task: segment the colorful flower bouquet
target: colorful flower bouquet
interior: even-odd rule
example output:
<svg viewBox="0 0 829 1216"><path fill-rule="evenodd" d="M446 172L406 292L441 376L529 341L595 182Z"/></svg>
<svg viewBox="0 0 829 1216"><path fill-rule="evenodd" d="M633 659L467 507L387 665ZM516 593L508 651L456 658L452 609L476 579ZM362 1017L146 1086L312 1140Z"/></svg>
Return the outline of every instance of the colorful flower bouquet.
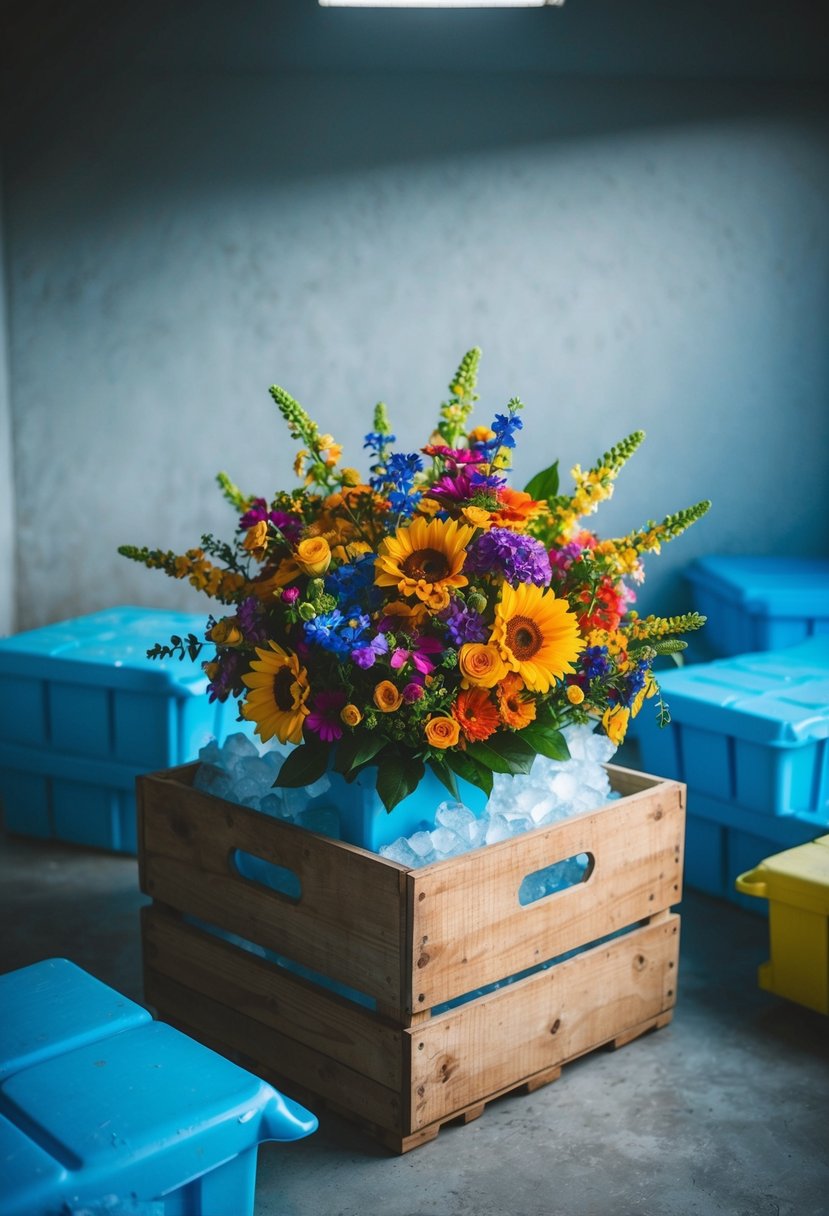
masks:
<svg viewBox="0 0 829 1216"><path fill-rule="evenodd" d="M574 493L560 495L557 461L519 490L506 484L511 450L522 424L520 400L512 399L490 426L469 426L481 350L474 348L462 360L427 446L418 453L396 453L384 403L377 404L365 445L370 457L370 477L340 465L341 449L282 387L269 390L300 448L294 466L300 488L277 492L271 500L245 495L222 473L217 481L240 520L230 543L206 535L185 555L124 545L118 552L176 578L185 578L226 608L207 620L206 639L173 637L149 654L197 658L207 643L216 650L204 663L211 699L239 698L240 717L254 723L258 737L296 745L283 762L276 785L301 788L331 769L348 781L375 765L377 793L388 811L417 788L428 766L455 798L458 777L490 793L494 773L527 773L537 754L566 760L565 724L594 720L618 744L646 698L656 697L662 722L668 719L652 669L655 658L684 649L680 635L705 623L699 615L642 618L632 610L633 584L643 581L642 557L678 535L709 509L706 501L618 539L601 540L581 522L612 494L616 476L645 436L637 431L609 450L587 472L573 468Z"/></svg>

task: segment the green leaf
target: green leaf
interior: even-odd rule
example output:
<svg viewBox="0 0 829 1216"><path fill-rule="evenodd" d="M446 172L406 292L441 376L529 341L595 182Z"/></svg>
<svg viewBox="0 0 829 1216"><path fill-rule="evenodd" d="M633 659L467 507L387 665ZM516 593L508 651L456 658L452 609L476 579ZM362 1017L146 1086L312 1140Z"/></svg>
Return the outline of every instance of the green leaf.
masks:
<svg viewBox="0 0 829 1216"><path fill-rule="evenodd" d="M443 759L433 757L429 761L429 765L432 771L447 789L454 799L460 801L459 793L454 774Z"/></svg>
<svg viewBox="0 0 829 1216"><path fill-rule="evenodd" d="M274 783L275 787L287 787L296 788L311 784L325 773L330 755L330 747L320 742L310 742L298 746L284 761Z"/></svg>
<svg viewBox="0 0 829 1216"><path fill-rule="evenodd" d="M401 801L416 789L425 772L425 765L421 760L397 753L385 754L378 765L377 792L388 813Z"/></svg>
<svg viewBox="0 0 829 1216"><path fill-rule="evenodd" d="M493 782L492 770L474 760L465 752L452 750L447 752L447 763L458 776L481 789L489 796L492 790Z"/></svg>
<svg viewBox="0 0 829 1216"><path fill-rule="evenodd" d="M522 740L528 744L538 753L552 760L563 761L570 759L569 749L565 738L561 731L531 724L520 731Z"/></svg>
<svg viewBox="0 0 829 1216"><path fill-rule="evenodd" d="M476 742L468 746L467 752L474 759L493 771L513 775L519 773L529 774L536 752L516 734L496 733L485 742Z"/></svg>
<svg viewBox="0 0 829 1216"><path fill-rule="evenodd" d="M535 475L525 487L525 491L535 500L553 499L558 493L559 488L558 459L551 466Z"/></svg>
<svg viewBox="0 0 829 1216"><path fill-rule="evenodd" d="M337 745L335 756L334 768L339 773L345 776L353 770L365 764L376 756L389 741L377 732L358 731L350 735L344 735Z"/></svg>

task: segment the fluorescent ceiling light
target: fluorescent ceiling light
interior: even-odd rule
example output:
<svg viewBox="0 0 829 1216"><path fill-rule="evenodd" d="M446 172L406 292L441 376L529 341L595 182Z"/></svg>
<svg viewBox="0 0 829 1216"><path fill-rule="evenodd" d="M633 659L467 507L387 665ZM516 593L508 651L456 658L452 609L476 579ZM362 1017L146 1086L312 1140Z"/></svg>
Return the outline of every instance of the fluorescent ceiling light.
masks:
<svg viewBox="0 0 829 1216"><path fill-rule="evenodd" d="M443 7L447 8L486 7L538 7L547 5L558 7L563 6L565 0L319 0L320 6L377 7L391 8L418 7Z"/></svg>

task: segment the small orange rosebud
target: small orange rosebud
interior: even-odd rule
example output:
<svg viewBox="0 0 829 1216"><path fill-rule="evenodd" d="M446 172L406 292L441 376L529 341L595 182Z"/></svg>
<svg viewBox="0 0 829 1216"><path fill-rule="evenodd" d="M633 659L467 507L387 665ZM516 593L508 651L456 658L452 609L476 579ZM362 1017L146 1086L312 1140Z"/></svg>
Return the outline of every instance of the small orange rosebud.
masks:
<svg viewBox="0 0 829 1216"><path fill-rule="evenodd" d="M573 705L579 705L584 701L585 695L582 689L577 684L572 684L567 687L566 694L568 701Z"/></svg>
<svg viewBox="0 0 829 1216"><path fill-rule="evenodd" d="M340 712L340 717L344 724L350 727L356 727L362 720L363 716L358 707L352 703L349 703L344 706Z"/></svg>
<svg viewBox="0 0 829 1216"><path fill-rule="evenodd" d="M381 712L388 713L396 711L401 705L403 700L402 695L395 685L390 680L382 680L374 689L373 698L375 705Z"/></svg>
<svg viewBox="0 0 829 1216"><path fill-rule="evenodd" d="M425 735L427 741L431 746L442 750L456 745L460 737L460 725L454 717L438 716L430 719L425 726Z"/></svg>

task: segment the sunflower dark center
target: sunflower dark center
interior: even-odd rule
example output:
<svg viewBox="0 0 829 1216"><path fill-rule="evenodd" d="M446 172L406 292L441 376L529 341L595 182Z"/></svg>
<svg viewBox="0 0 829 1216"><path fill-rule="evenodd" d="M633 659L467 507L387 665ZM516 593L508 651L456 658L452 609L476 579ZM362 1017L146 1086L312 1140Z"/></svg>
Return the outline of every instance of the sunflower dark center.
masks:
<svg viewBox="0 0 829 1216"><path fill-rule="evenodd" d="M426 548L413 551L405 560L401 566L406 576L415 579L421 579L431 582L435 582L446 576L449 571L449 566L445 554L432 548Z"/></svg>
<svg viewBox="0 0 829 1216"><path fill-rule="evenodd" d="M273 684L273 693L275 704L279 710L285 712L294 708L294 698L292 692L292 686L294 682L294 677L289 667L281 667L274 677Z"/></svg>
<svg viewBox="0 0 829 1216"><path fill-rule="evenodd" d="M526 661L536 654L542 645L543 640L541 632L536 622L529 618L519 615L511 618L506 628L506 642L516 659L520 661Z"/></svg>

